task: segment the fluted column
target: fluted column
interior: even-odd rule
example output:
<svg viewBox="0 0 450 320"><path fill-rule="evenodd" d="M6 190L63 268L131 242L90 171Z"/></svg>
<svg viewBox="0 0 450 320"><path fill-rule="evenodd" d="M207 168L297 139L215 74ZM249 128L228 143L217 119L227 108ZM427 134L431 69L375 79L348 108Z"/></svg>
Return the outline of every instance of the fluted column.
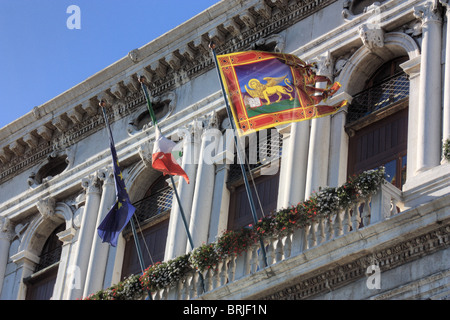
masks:
<svg viewBox="0 0 450 320"><path fill-rule="evenodd" d="M311 130L308 157L308 162L305 192L305 198L308 198L312 192L317 191L319 187L323 187L327 186L328 169L330 138L331 116L327 116L321 118L311 119ZM332 78L332 70L333 62L328 52L327 54L320 56L318 63L319 70L318 74ZM320 82L315 85L320 88L326 88L326 82Z"/></svg>
<svg viewBox="0 0 450 320"><path fill-rule="evenodd" d="M442 122L443 132L442 136L443 142L450 137L450 84L450 4L449 0L440 0L440 3L444 6L446 15L446 37L445 60L445 65L444 90L443 113ZM443 161L447 161L444 158Z"/></svg>
<svg viewBox="0 0 450 320"><path fill-rule="evenodd" d="M12 238L12 232L10 222L8 218L2 218L0 221L0 296L2 291L4 278L8 261L9 255L9 249Z"/></svg>
<svg viewBox="0 0 450 320"><path fill-rule="evenodd" d="M218 121L214 112L209 118L205 121L206 125L201 136L201 142L199 155L199 159L196 178L189 229L192 236L194 248L199 246L203 243L207 243L208 235L213 197L215 177L215 166L213 162L213 158L217 153L218 144L221 137L221 132L217 129L218 125ZM188 242L186 250L187 252L191 251L191 247Z"/></svg>
<svg viewBox="0 0 450 320"><path fill-rule="evenodd" d="M195 120L187 126L178 130L178 135L183 137L183 148L182 167L188 176L190 182L188 185L184 179L178 179L177 186L173 186L178 192L187 223L190 221L193 197L196 180L196 174L199 155L199 148L200 146L199 137L202 127L201 122ZM187 233L181 216L180 207L174 194L172 205L170 216L165 253L165 261L169 260L181 255L185 254L187 242Z"/></svg>
<svg viewBox="0 0 450 320"><path fill-rule="evenodd" d="M422 21L421 71L420 77L419 96L417 134L417 172L424 171L440 164L441 146L441 58L441 35L442 19L437 5L437 1L430 1L422 6L414 7L414 15Z"/></svg>
<svg viewBox="0 0 450 320"><path fill-rule="evenodd" d="M82 186L85 190L86 194L86 201L83 212L77 241L78 248L75 254L74 264L70 267L77 271L73 273L73 277L77 277L80 279L73 279L76 284L79 284L72 287L69 294L69 299L73 299L82 298L83 291L88 267L92 244L94 236L96 233L96 225L99 209L101 195L101 191L97 172L82 180Z"/></svg>
<svg viewBox="0 0 450 320"><path fill-rule="evenodd" d="M95 228L93 242L92 246L83 295L84 297L103 288L103 282L108 256L110 245L107 243L102 243L101 238L97 235L97 231ZM103 181L101 201L99 207L99 212L95 226L98 227L113 205L114 205L116 198L114 179L114 174L112 168L109 167L99 172L99 179Z"/></svg>

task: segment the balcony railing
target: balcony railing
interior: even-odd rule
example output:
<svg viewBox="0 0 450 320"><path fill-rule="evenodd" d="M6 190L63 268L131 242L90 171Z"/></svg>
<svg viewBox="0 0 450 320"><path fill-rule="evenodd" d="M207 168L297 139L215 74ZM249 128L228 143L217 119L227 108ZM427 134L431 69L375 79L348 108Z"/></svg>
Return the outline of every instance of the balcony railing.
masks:
<svg viewBox="0 0 450 320"><path fill-rule="evenodd" d="M347 117L347 123L349 124L372 113L373 112L394 104L409 97L409 80L407 75L403 73L392 76L381 83L366 90L354 96L351 103L351 107L349 109Z"/></svg>
<svg viewBox="0 0 450 320"><path fill-rule="evenodd" d="M279 263L301 254L308 250L316 248L329 241L340 237L344 237L348 234L357 232L361 229L381 222L402 211L401 191L384 180L377 193L367 198L361 199L350 208L330 215L327 219L323 218L309 226L301 228L286 236L264 239L268 266ZM241 255L230 257L220 262L217 268L202 272L203 286L198 272L192 271L183 277L173 286L164 288L152 293L154 300L178 300L195 299L227 284L238 281L265 268L259 242Z"/></svg>
<svg viewBox="0 0 450 320"><path fill-rule="evenodd" d="M154 217L161 214L166 212L171 209L172 205L173 193L173 189L170 187L166 187L137 202L133 203L136 209L135 214L139 223L142 224Z"/></svg>

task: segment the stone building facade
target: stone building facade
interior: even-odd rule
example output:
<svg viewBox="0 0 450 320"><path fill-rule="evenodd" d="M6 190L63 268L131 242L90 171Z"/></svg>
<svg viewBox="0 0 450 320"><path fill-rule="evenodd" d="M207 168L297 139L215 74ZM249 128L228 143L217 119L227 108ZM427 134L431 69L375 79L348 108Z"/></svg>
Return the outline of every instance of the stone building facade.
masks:
<svg viewBox="0 0 450 320"><path fill-rule="evenodd" d="M281 141L281 151L268 163L259 158L253 169L254 179L264 211L268 212L293 205L309 197L321 187L342 185L351 175L384 165L388 176L376 195L363 201L366 209L360 214L335 213L333 221L319 222L281 239L271 239L267 245L270 266L257 268L253 259L258 255L258 248L221 267L222 274L211 274L206 292L198 294L192 290L193 276L172 288L155 293L157 299L449 299L450 167L442 152L446 139L450 138L450 66L449 10L447 0L245 0L223 0L185 23L129 54L112 65L4 127L0 131L0 299L79 299L116 283L128 275L140 272L131 231L126 227L116 248L101 242L95 229L115 201L115 195L108 138L98 102L105 99L118 154L131 200L136 205L140 231L145 239L146 263L172 259L189 251L188 239L180 218L180 207L173 197L173 188L177 188L196 246L212 242L227 229L235 229L251 223L241 178L236 170L234 150L229 135L229 120L208 43L214 41L220 54L254 49L295 54L306 61L317 62L317 72L341 83L341 90L329 100L334 103L349 100L347 106L331 116L285 125L270 132ZM140 74L146 77L162 133L176 142L183 155L181 164L190 178L190 184L177 178L174 186L150 165L155 134L138 81ZM268 144L259 134L256 141L261 150Z"/></svg>

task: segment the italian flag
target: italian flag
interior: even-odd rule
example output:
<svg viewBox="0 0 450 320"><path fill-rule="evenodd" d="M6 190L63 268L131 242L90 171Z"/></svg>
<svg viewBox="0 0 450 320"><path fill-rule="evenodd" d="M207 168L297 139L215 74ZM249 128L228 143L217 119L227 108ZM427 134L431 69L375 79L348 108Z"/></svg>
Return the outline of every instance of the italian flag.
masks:
<svg viewBox="0 0 450 320"><path fill-rule="evenodd" d="M152 167L155 169L164 173L164 175L178 175L184 177L187 183L189 183L189 179L186 173L176 161L172 151L176 144L172 141L163 136L158 126L155 126L156 139L154 144L152 158Z"/></svg>

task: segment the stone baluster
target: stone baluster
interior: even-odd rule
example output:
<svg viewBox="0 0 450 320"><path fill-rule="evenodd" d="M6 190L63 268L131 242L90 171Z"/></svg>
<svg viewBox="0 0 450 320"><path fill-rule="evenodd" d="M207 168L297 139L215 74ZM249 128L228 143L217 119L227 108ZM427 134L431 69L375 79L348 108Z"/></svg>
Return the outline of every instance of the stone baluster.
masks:
<svg viewBox="0 0 450 320"><path fill-rule="evenodd" d="M371 196L370 196L366 198L364 202L363 209L361 216L362 218L363 224L365 227L370 225L371 211L371 204L370 206L371 200Z"/></svg>
<svg viewBox="0 0 450 320"><path fill-rule="evenodd" d="M317 229L318 225L317 222L313 222L310 227L308 237L308 248L312 248L316 246L317 244Z"/></svg>
<svg viewBox="0 0 450 320"><path fill-rule="evenodd" d="M227 276L229 281L232 282L235 280L236 264L236 255L232 255L229 259L228 272Z"/></svg>
<svg viewBox="0 0 450 320"><path fill-rule="evenodd" d="M361 222L360 211L359 209L361 205L361 203L355 203L353 210L351 225L353 230L354 231L358 230Z"/></svg>
<svg viewBox="0 0 450 320"><path fill-rule="evenodd" d="M346 208L344 212L337 212L334 222L334 233L335 237L341 236L343 233L343 223L342 216L349 210L347 209Z"/></svg>
<svg viewBox="0 0 450 320"><path fill-rule="evenodd" d="M284 260L290 257L291 256L292 242L293 234L289 233L285 238L283 249Z"/></svg>

